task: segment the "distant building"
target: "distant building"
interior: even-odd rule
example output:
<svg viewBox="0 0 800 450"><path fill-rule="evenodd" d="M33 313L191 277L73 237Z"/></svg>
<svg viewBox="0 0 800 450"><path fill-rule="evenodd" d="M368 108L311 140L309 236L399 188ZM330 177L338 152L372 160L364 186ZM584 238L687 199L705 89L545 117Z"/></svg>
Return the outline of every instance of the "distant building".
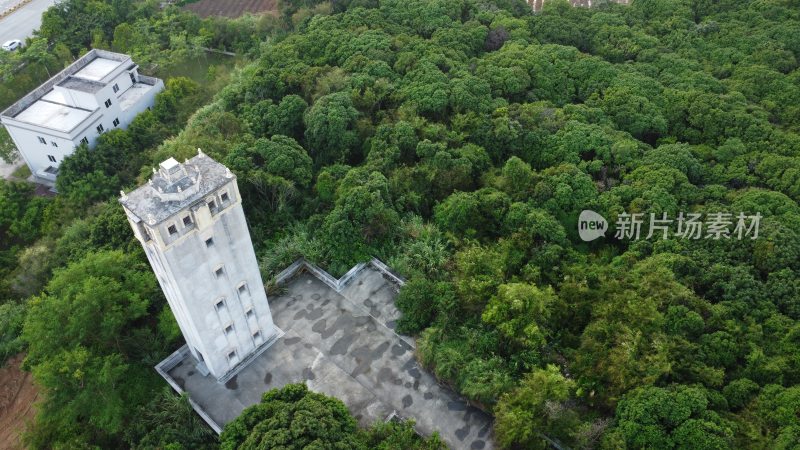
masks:
<svg viewBox="0 0 800 450"><path fill-rule="evenodd" d="M172 158L163 162L146 185L122 196L120 200L136 237L141 243L197 365L198 372L212 375L219 381L225 381L283 334L274 324L244 215L235 176L226 168L198 150L199 155L181 164Z"/></svg>
<svg viewBox="0 0 800 450"><path fill-rule="evenodd" d="M61 161L83 142L92 147L100 134L115 128L126 128L136 115L153 105L155 95L165 87L160 79L139 75L137 66L128 55L94 49L1 113L0 120L4 125L34 176L54 183Z"/></svg>

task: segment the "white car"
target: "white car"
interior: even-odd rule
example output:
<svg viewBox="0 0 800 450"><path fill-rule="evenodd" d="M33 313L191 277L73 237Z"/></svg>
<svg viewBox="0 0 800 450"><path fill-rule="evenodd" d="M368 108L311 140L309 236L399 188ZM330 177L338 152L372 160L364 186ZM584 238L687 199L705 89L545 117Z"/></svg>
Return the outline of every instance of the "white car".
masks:
<svg viewBox="0 0 800 450"><path fill-rule="evenodd" d="M12 51L16 50L22 46L22 41L18 39L14 39L8 41L3 44L2 45L2 49L8 51Z"/></svg>

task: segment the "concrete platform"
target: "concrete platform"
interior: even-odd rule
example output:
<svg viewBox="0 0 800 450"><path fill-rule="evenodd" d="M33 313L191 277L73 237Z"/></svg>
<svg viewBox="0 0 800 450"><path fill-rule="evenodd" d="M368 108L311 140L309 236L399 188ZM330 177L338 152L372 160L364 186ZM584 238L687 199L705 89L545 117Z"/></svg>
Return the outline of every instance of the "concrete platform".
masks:
<svg viewBox="0 0 800 450"><path fill-rule="evenodd" d="M196 410L217 430L238 416L245 407L258 403L264 391L302 380L313 390L340 398L363 426L393 415L416 420L416 430L425 435L438 431L443 440L453 449L493 449L491 416L468 404L451 390L438 384L433 376L419 366L414 355L414 341L393 331L400 314L394 305L394 298L399 289L398 280L378 265L369 264L351 273L346 284L342 285L317 268L306 270L300 265L284 280L285 294L269 299L275 324L286 333L226 384L217 383L213 377L201 375L195 367L196 362L188 351L177 352L158 366L159 372L178 390L188 392Z"/></svg>

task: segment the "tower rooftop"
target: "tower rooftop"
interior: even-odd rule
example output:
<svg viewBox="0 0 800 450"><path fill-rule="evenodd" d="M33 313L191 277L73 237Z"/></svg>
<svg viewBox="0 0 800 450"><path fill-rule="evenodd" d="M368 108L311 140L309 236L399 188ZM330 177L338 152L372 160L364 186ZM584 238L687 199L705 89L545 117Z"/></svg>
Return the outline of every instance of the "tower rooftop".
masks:
<svg viewBox="0 0 800 450"><path fill-rule="evenodd" d="M153 175L148 183L127 194L123 192L119 201L128 210L142 221L152 226L162 222L180 211L192 206L203 202L206 195L215 191L235 178L234 174L227 168L206 155L198 148L198 155L181 163L171 157L159 164L159 170L153 169Z"/></svg>

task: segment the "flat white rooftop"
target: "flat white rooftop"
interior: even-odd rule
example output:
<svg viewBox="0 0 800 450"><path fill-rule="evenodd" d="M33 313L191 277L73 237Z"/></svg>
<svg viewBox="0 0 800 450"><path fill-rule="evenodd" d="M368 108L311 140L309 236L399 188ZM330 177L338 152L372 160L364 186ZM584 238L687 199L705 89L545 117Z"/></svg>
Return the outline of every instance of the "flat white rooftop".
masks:
<svg viewBox="0 0 800 450"><path fill-rule="evenodd" d="M126 110L138 102L141 97L142 97L152 89L154 89L154 86L142 83L134 83L131 87L126 90L119 98L120 109L124 111Z"/></svg>
<svg viewBox="0 0 800 450"><path fill-rule="evenodd" d="M118 61L101 57L97 57L72 76L94 81L100 81L122 64L122 61Z"/></svg>
<svg viewBox="0 0 800 450"><path fill-rule="evenodd" d="M88 117L93 112L72 107L65 105L42 100L38 100L20 113L14 118L20 121L43 126L60 131L68 132L74 128Z"/></svg>

